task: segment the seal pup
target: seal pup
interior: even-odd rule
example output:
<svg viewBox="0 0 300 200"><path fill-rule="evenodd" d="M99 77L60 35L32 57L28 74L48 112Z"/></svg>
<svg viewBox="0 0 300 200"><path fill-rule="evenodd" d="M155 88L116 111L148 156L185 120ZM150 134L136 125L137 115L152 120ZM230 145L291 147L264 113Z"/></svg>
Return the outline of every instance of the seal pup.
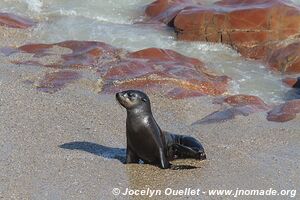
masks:
<svg viewBox="0 0 300 200"><path fill-rule="evenodd" d="M127 90L116 94L117 101L127 110L126 129L127 144L126 159L126 163L138 163L141 159L144 163L157 165L163 169L171 168L170 160L181 158L192 158L201 160L206 159L206 155L200 142L194 138L189 136L178 135L162 131L153 117L149 97L143 92L136 90Z"/></svg>

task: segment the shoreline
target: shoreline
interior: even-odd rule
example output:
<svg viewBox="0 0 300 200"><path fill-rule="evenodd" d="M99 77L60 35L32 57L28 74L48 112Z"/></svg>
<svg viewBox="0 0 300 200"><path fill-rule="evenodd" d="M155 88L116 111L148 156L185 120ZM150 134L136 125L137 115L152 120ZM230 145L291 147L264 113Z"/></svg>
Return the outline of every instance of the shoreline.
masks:
<svg viewBox="0 0 300 200"><path fill-rule="evenodd" d="M150 94L154 115L162 129L179 134L187 134L198 138L203 144L207 152L208 161L179 160L172 163L195 165L198 169L181 171L161 170L154 166L148 165L124 165L117 159L109 158L110 153L114 156L122 155L126 146L125 127L126 112L116 103L113 95L103 95L81 89L77 83L68 85L65 89L53 94L37 92L35 88L24 84L19 78L29 75L28 66L13 67L8 65L1 65L1 85L1 99L0 103L1 117L0 134L3 139L1 143L1 163L3 170L1 176L4 184L0 190L2 198L61 198L65 199L74 198L113 198L111 191L114 187L141 189L145 187L157 189L174 188L199 188L203 190L220 188L229 189L235 188L252 189L269 187L283 189L299 188L300 183L298 178L300 161L296 159L300 153L299 117L289 122L283 123L268 122L265 118L265 113L256 113L247 117L239 116L232 120L222 123L204 125L190 126L193 122L217 109L218 105L211 105L211 97L202 97L180 100L172 100ZM76 150L63 149L58 146L71 142L87 142L86 145ZM83 148L94 148L95 153L89 153ZM206 195L202 199L210 199ZM100 145L94 147L92 143ZM162 199L169 198L162 195Z"/></svg>
<svg viewBox="0 0 300 200"><path fill-rule="evenodd" d="M123 192L128 188L136 191L149 190L164 191L168 188L179 191L187 189L205 191L221 189L228 190L266 190L270 188L277 190L295 190L300 188L300 159L300 115L288 122L280 123L267 121L267 111L252 113L247 116L237 115L232 119L219 123L192 125L206 116L229 106L215 103L216 98L211 96L202 96L176 100L168 98L154 90L149 94L151 101L153 114L162 129L173 133L190 135L200 140L204 147L207 155L207 160L199 161L188 159L171 161L176 165L190 165L198 168L189 170L162 170L155 166L143 164L123 165L126 143L125 126L126 112L115 100L114 94L99 93L102 83L95 69L76 69L82 77L77 81L72 81L72 77L62 88L52 93L47 93L37 90L46 74L57 73L60 69L19 63L13 64L10 60L25 61L32 55L22 53L8 57L0 53L0 170L0 199L115 199L120 197L127 199L144 199L145 195L114 196L112 192L116 188ZM22 30L0 27L1 47L15 47L34 42L31 29ZM60 59L58 55L50 55L43 58L36 58L49 65ZM202 193L198 195L183 195L190 199L212 199L208 194ZM48 52L67 54L72 50L61 47ZM160 199L170 199L170 195L159 195ZM171 199L182 199L182 196L174 195ZM92 51L91 55L98 55L99 51ZM224 54L224 60L231 58ZM244 195L243 199L253 198ZM281 199L289 196L280 196Z"/></svg>

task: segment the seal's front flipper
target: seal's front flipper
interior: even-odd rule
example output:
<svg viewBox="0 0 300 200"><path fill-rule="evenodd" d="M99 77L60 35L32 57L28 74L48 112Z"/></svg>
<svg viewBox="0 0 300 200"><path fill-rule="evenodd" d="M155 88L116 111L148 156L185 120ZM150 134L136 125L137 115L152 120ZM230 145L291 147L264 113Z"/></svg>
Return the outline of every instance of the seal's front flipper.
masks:
<svg viewBox="0 0 300 200"><path fill-rule="evenodd" d="M139 157L131 150L129 150L131 149L127 147L126 156L126 162L125 162L126 164L133 163L139 163Z"/></svg>
<svg viewBox="0 0 300 200"><path fill-rule="evenodd" d="M165 155L163 151L164 150L160 148L159 150L160 162L160 168L165 169L166 169L170 168L170 164L167 160Z"/></svg>

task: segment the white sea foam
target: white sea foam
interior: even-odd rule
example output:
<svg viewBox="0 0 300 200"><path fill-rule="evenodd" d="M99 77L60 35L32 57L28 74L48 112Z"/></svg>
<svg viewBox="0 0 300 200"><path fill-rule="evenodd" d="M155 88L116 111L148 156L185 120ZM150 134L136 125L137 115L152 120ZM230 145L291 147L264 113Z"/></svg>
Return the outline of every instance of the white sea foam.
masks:
<svg viewBox="0 0 300 200"><path fill-rule="evenodd" d="M185 42L177 41L173 30L168 28L164 29L156 28L150 26L133 24L133 22L138 21L143 16L145 6L153 1L153 0L80 0L65 1L59 0L2 0L0 3L1 10L11 11L42 19L32 35L33 40L37 42L55 42L72 39L77 40L93 40L102 41L121 48L125 48L133 51L151 47L164 48L175 50L187 56L198 58L203 61L211 69L215 70L217 73L226 75L232 78L229 94L234 94L238 93L256 95L268 102L273 101L280 101L287 89L282 84L281 79L281 75L270 71L267 67L258 62L245 59L229 47L224 45L202 42ZM300 0L293 0L299 4Z"/></svg>
<svg viewBox="0 0 300 200"><path fill-rule="evenodd" d="M28 4L28 8L32 11L37 12L41 12L43 4L40 0L26 0L24 1Z"/></svg>

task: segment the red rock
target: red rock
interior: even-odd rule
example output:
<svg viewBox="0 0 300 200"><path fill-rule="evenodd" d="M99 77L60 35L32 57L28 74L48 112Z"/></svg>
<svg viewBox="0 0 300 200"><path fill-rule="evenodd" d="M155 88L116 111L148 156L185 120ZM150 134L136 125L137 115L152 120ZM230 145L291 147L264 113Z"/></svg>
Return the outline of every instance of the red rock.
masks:
<svg viewBox="0 0 300 200"><path fill-rule="evenodd" d="M267 120L277 122L284 122L289 121L295 118L296 118L297 113L299 113L300 111L300 100L292 100L277 106L272 110L269 113L268 111Z"/></svg>
<svg viewBox="0 0 300 200"><path fill-rule="evenodd" d="M265 59L283 40L288 39L298 38L300 27L300 8L287 0L222 0L216 3L212 6L205 6L189 1L178 1L158 0L148 6L146 13L150 16L174 27L179 40L218 42L224 43L230 45L244 56L256 59ZM286 63L287 71L299 71L299 64L298 59L292 61L293 65L289 65L291 62ZM272 58L276 61L271 61L271 66L278 69L286 56L282 56L276 59L276 53ZM291 54L296 57L299 53L298 49Z"/></svg>
<svg viewBox="0 0 300 200"><path fill-rule="evenodd" d="M234 119L236 116L241 115L246 116L257 111L253 110L253 107L249 106L244 106L242 107L234 107L218 111L216 111L199 120L192 124L194 125L199 124L208 124L224 122Z"/></svg>
<svg viewBox="0 0 300 200"><path fill-rule="evenodd" d="M40 54L44 55L46 51L53 47L55 45L51 44L26 44L28 45L24 45L18 48L18 50L22 51L23 52L35 54Z"/></svg>
<svg viewBox="0 0 300 200"><path fill-rule="evenodd" d="M168 91L169 95L175 98L183 97L183 94L195 96L196 92L199 95L219 95L224 93L227 88L228 77L224 76L217 76L207 71L202 62L196 59L186 57L174 51L152 48L128 54L127 58L121 59L119 63L110 68L104 75L104 78L108 84L104 86L104 90L107 91L114 92L123 89L135 88L140 89L145 87L158 89L164 87L162 86L170 87ZM186 90L185 94L179 90L174 90L174 88L180 88Z"/></svg>
<svg viewBox="0 0 300 200"><path fill-rule="evenodd" d="M145 11L146 14L151 17L149 21L159 21L170 25L172 24L169 24L176 16L181 10L191 7L195 7L195 1L189 0L176 0L170 1L162 0L158 0L148 5Z"/></svg>
<svg viewBox="0 0 300 200"><path fill-rule="evenodd" d="M72 49L73 52L71 54L63 55L62 57L64 60L64 66L71 67L78 67L85 66L94 67L96 66L99 59L103 56L109 57L110 55L115 53L113 52L118 50L117 49L111 46L101 42L87 41L82 42L76 41L67 41L65 42L59 43L56 45L63 47ZM103 60L106 58L102 58Z"/></svg>
<svg viewBox="0 0 300 200"><path fill-rule="evenodd" d="M260 99L260 98L256 96L246 95L233 95L235 96L230 96L224 99L224 103L225 102L232 106L241 106L252 105L259 109L265 110L263 109L268 109L269 107L268 105L264 103L264 101Z"/></svg>
<svg viewBox="0 0 300 200"><path fill-rule="evenodd" d="M25 65L40 66L44 66L44 65L37 61L31 60L25 61L21 61L15 60L10 62L17 65Z"/></svg>
<svg viewBox="0 0 300 200"><path fill-rule="evenodd" d="M193 65L197 65L202 66L203 64L200 60L193 58L184 56L174 51L170 50L154 48L150 48L146 49L142 49L144 50L134 52L129 54L128 57L130 58L143 59L152 60L150 61L166 62L173 61L179 63L190 63Z"/></svg>
<svg viewBox="0 0 300 200"><path fill-rule="evenodd" d="M132 89L151 90L155 92L160 92L167 96L175 99L199 96L204 95L219 95L224 93L227 89L229 78L226 76L218 76L208 70L200 60L184 56L174 51L154 48L145 49L140 51L132 52L131 53L121 49L118 49L104 43L98 42L72 41L50 44L31 44L22 46L15 50L11 49L8 51L4 48L4 52L8 52L14 54L19 52L33 54L34 60L16 60L11 62L26 65L42 66L60 69L66 68L70 69L87 68L92 68L96 69L103 82L101 90L106 93L113 93L121 90ZM54 55L60 58L58 61L52 64L44 64L42 60L35 60L50 55ZM68 48L73 51L67 54L57 53L52 48L56 46Z"/></svg>
<svg viewBox="0 0 300 200"><path fill-rule="evenodd" d="M37 87L38 90L41 91L48 93L53 93L58 91L65 87L66 85L71 83L77 80L81 77L79 73L75 71L59 71L57 72L47 73L41 81Z"/></svg>
<svg viewBox="0 0 300 200"><path fill-rule="evenodd" d="M174 23L175 27L178 31L178 38L184 40L197 40L213 42L221 42L230 45L236 49L243 55L247 57L259 59L264 58L277 42L279 42L290 37L295 37L299 34L300 20L300 9L295 6L291 6L290 2L282 0L247 1L240 0L227 1L219 1L213 8L204 8L206 7L183 10L176 16Z"/></svg>
<svg viewBox="0 0 300 200"><path fill-rule="evenodd" d="M217 99L216 103L221 104L226 103L230 105L231 107L219 110L212 113L192 124L208 124L220 122L223 122L234 119L237 115L247 116L253 113L262 112L268 110L270 107L262 101L259 97L247 95L233 95L235 96L230 96L223 99Z"/></svg>
<svg viewBox="0 0 300 200"><path fill-rule="evenodd" d="M299 73L300 71L300 42L295 42L297 43L293 43L286 46L282 46L272 51L266 59L266 61L269 65L270 66L281 72L294 73L294 72Z"/></svg>
<svg viewBox="0 0 300 200"><path fill-rule="evenodd" d="M96 67L97 63L100 58L104 61L106 59L113 59L109 57L114 54L117 49L107 44L101 42L89 41L67 41L53 44L29 44L21 46L17 50L20 52L22 52L34 54L34 57L41 57L54 54L50 50L55 46L67 48L71 49L72 53L61 55L61 62L51 65L43 65L47 67L60 68L71 68L92 67ZM109 58L101 58L104 55ZM16 51L9 51L12 53L16 53Z"/></svg>
<svg viewBox="0 0 300 200"><path fill-rule="evenodd" d="M297 81L297 78L286 78L282 80L284 84L285 83L287 86L292 87L293 87Z"/></svg>
<svg viewBox="0 0 300 200"><path fill-rule="evenodd" d="M11 28L18 28L23 29L31 27L35 25L35 22L29 19L24 18L13 14L7 13L0 13L0 26L5 26Z"/></svg>
<svg viewBox="0 0 300 200"><path fill-rule="evenodd" d="M198 97L203 95L202 93L194 90L189 90L181 88L175 88L173 89L166 94L167 97L174 99L180 99L194 97Z"/></svg>
<svg viewBox="0 0 300 200"><path fill-rule="evenodd" d="M159 15L163 13L164 12L174 4L174 2L170 2L165 0L157 0L152 3L148 5L145 11L145 13L149 16L154 17ZM179 1L178 2L179 4Z"/></svg>

